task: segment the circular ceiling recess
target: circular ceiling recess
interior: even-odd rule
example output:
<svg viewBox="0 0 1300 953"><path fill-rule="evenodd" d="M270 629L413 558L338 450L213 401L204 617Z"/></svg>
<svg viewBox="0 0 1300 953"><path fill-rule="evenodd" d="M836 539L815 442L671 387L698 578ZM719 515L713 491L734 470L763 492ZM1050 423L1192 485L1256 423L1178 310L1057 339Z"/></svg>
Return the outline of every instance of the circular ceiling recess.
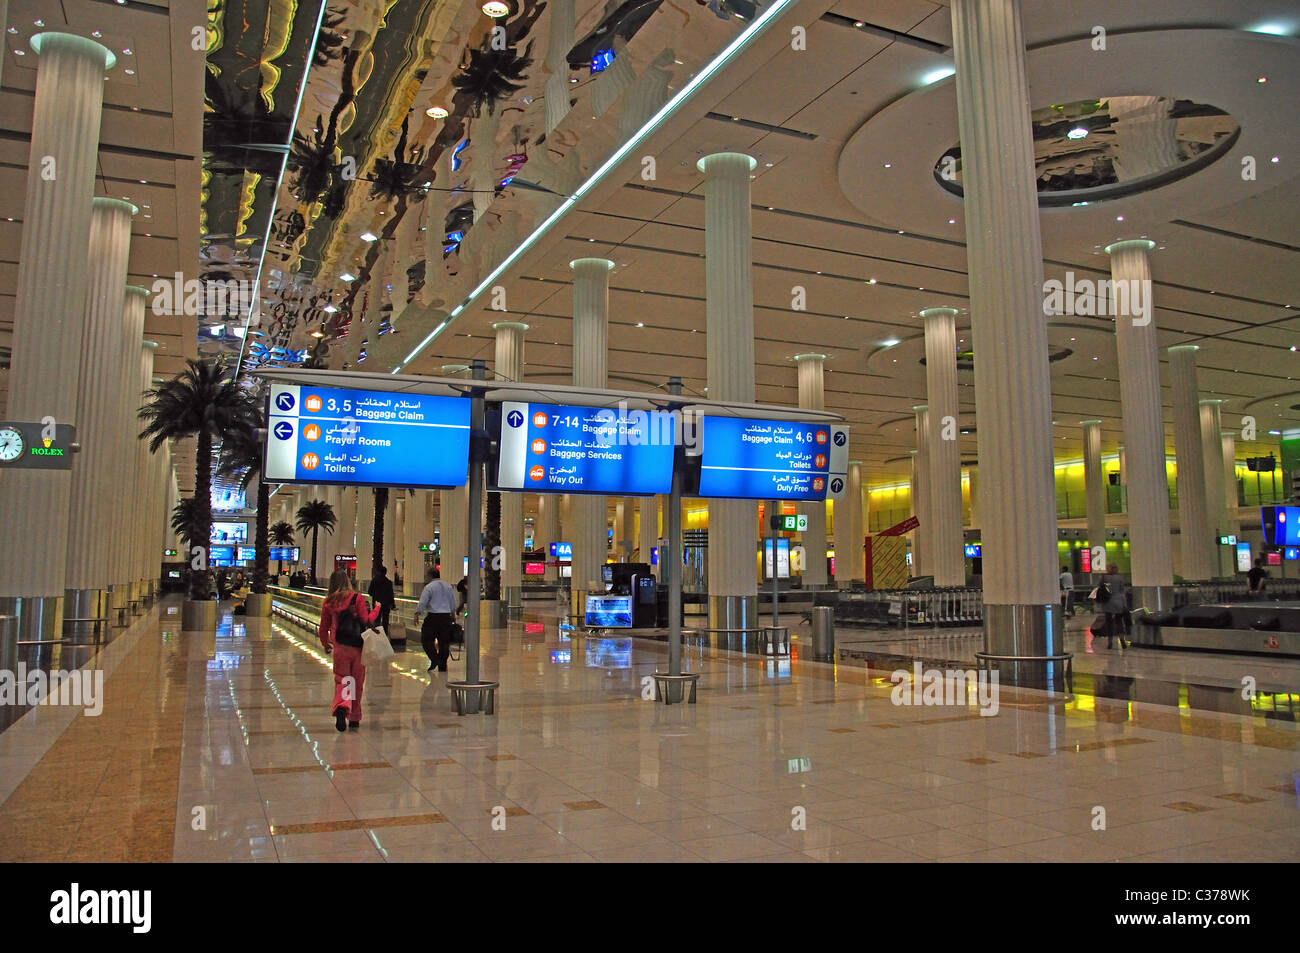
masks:
<svg viewBox="0 0 1300 953"><path fill-rule="evenodd" d="M1081 206L1130 195L1167 184L1195 173L1230 152L1242 129L1232 116L1215 106L1162 96L1117 96L1048 106L1031 113L1039 207ZM960 144L950 147L934 166L934 178L942 188L959 197L963 195Z"/></svg>

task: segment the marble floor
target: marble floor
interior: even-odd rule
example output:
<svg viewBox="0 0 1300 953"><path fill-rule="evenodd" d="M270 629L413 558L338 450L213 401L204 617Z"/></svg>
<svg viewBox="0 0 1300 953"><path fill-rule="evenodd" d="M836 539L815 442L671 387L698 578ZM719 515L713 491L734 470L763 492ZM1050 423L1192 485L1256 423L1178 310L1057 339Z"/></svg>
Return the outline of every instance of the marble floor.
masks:
<svg viewBox="0 0 1300 953"><path fill-rule="evenodd" d="M463 673L463 660L448 675L430 674L416 644L365 682L363 725L339 734L328 711L333 687L329 662L314 636L282 621L225 616L216 633L181 632L178 602L164 600L90 662L106 671L104 711L97 718L66 708L34 708L0 737L0 860L257 861L702 861L808 862L863 861L1293 861L1300 856L1300 736L1295 721L1251 709L1236 713L1083 693L1067 701L1002 688L997 715L983 717L972 694L945 705L898 705L887 673L861 664L821 664L798 656L778 663L690 644L685 666L701 674L698 705L665 706L643 696L642 679L667 663L662 641L585 638L539 613L484 635L483 676L501 682L496 716L455 716L444 681ZM1141 682L1143 659L1127 654L1129 674Z"/></svg>

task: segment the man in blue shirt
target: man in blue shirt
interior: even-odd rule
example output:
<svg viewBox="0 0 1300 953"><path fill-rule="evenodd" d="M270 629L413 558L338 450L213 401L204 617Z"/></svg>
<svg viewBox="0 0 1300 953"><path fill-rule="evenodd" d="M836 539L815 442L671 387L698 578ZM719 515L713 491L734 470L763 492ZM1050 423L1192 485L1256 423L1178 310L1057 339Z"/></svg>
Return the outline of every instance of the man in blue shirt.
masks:
<svg viewBox="0 0 1300 953"><path fill-rule="evenodd" d="M428 671L433 671L435 664L439 671L446 672L457 601L456 589L441 579L438 568L430 568L428 572L429 581L422 591L416 611L416 622L424 615L421 631L422 645L430 660Z"/></svg>

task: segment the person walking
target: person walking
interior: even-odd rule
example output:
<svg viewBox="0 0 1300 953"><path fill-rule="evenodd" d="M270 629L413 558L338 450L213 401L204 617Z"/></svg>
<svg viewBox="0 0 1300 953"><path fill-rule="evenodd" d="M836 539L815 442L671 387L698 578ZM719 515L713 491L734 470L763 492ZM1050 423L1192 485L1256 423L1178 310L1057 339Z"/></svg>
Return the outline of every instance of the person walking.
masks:
<svg viewBox="0 0 1300 953"><path fill-rule="evenodd" d="M421 639L423 648L430 660L428 671L434 671L435 665L440 672L447 672L447 660L450 653L454 615L457 610L455 589L440 578L440 571L436 568L429 568L428 581L421 593L415 616L418 624L422 615Z"/></svg>
<svg viewBox="0 0 1300 953"><path fill-rule="evenodd" d="M1073 614L1074 588L1074 578L1067 565L1062 565L1059 580L1063 618L1067 618Z"/></svg>
<svg viewBox="0 0 1300 953"><path fill-rule="evenodd" d="M380 607L367 608L365 596L355 591L347 573L339 569L332 574L329 581L329 590L322 605L318 634L327 653L334 656L333 670L335 683L334 699L331 707L338 732L359 727L362 716L361 700L366 670L360 659L364 644L361 633L379 619Z"/></svg>
<svg viewBox="0 0 1300 953"><path fill-rule="evenodd" d="M1265 587L1265 580L1270 577L1263 565L1264 561L1262 557L1256 557L1253 568L1247 572L1247 576L1249 583L1249 594L1252 599L1263 599Z"/></svg>
<svg viewBox="0 0 1300 953"><path fill-rule="evenodd" d="M380 609L380 625L384 627L385 633L389 634L389 619L390 613L396 606L393 582L388 579L386 567L377 562L373 568L372 578L368 591L370 597Z"/></svg>
<svg viewBox="0 0 1300 953"><path fill-rule="evenodd" d="M1128 615L1127 594L1127 586L1122 576L1113 572L1103 576L1101 585L1105 587L1108 597L1102 605L1107 621L1108 648L1113 648L1115 635L1119 634L1121 647L1125 645L1124 636L1129 634L1126 620Z"/></svg>

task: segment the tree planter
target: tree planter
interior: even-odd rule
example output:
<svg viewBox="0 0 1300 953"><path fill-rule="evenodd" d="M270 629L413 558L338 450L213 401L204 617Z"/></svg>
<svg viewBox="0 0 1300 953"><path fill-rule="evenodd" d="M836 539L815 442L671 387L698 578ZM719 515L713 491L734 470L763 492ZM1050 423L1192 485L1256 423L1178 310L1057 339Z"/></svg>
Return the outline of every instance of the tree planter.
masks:
<svg viewBox="0 0 1300 953"><path fill-rule="evenodd" d="M218 603L214 600L187 600L183 603L182 620L182 630L187 631L214 631L217 625L218 615Z"/></svg>

